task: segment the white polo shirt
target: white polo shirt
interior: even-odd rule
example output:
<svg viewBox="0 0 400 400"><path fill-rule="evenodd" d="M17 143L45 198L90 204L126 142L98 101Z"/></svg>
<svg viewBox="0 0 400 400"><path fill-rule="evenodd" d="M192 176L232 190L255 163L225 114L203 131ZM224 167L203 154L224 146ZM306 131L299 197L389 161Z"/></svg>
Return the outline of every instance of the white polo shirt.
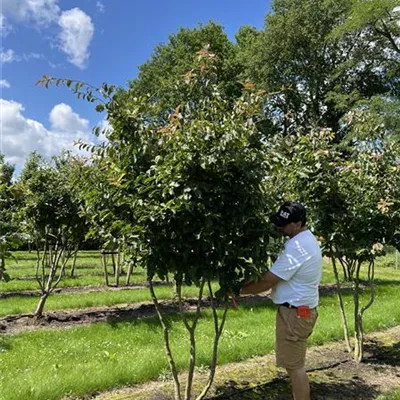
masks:
<svg viewBox="0 0 400 400"><path fill-rule="evenodd" d="M285 243L285 248L271 268L270 272L282 279L272 288L272 299L275 304L289 303L294 306L308 305L311 308L317 307L319 300L319 296L318 289L322 274L322 257L320 247L315 237L308 229L299 233Z"/></svg>

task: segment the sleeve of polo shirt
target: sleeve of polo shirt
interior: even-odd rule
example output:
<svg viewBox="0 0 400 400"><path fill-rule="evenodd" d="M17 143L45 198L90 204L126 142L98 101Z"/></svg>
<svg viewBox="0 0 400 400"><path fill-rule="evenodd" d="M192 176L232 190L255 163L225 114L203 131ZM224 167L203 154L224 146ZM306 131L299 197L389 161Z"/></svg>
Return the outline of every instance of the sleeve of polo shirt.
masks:
<svg viewBox="0 0 400 400"><path fill-rule="evenodd" d="M281 254L275 262L270 269L270 272L277 276L283 280L287 281L291 279L296 272L303 263L307 257L307 255L300 251L294 246L288 246Z"/></svg>

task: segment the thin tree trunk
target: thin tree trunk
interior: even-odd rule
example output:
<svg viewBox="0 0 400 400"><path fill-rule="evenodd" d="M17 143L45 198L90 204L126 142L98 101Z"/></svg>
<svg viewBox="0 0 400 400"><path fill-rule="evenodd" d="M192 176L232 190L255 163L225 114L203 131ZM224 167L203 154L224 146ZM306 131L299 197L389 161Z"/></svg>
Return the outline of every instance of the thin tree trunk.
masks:
<svg viewBox="0 0 400 400"><path fill-rule="evenodd" d="M106 286L109 286L108 274L107 269L107 255L103 253L102 254L102 260L103 268L104 278Z"/></svg>
<svg viewBox="0 0 400 400"><path fill-rule="evenodd" d="M114 256L116 256L113 252L111 256L112 258L112 263L114 271L114 275L117 288L119 285L119 254L117 254L117 257ZM117 258L117 262L116 259L114 258Z"/></svg>
<svg viewBox="0 0 400 400"><path fill-rule="evenodd" d="M193 379L196 360L196 345L195 332L200 315L202 296L203 298L203 290L205 282L203 278L200 284L195 316L194 317L192 325L191 326L186 316L185 311L183 306L182 295L182 279L178 278L176 286L176 292L177 294L180 313L185 326L189 334L190 344L190 356L187 381L185 391L185 400L191 400L191 395L193 383Z"/></svg>
<svg viewBox="0 0 400 400"><path fill-rule="evenodd" d="M39 302L36 309L34 313L34 316L38 319L42 317L44 309L45 304L47 299L49 295L48 293L44 293L40 298Z"/></svg>
<svg viewBox="0 0 400 400"><path fill-rule="evenodd" d="M76 245L75 247L73 256L71 269L70 274L71 277L74 277L76 264L79 249L79 245Z"/></svg>
<svg viewBox="0 0 400 400"><path fill-rule="evenodd" d="M213 293L210 279L208 279L208 285L211 302L214 324L214 329L215 333L214 338L212 359L210 367L210 372L208 380L206 385L201 393L196 400L202 400L207 394L213 382L215 374L218 356L218 350L219 342L224 326L226 319L228 308L228 303L229 302L225 301L224 310L220 323L219 324L218 317L216 307L213 297Z"/></svg>
<svg viewBox="0 0 400 400"><path fill-rule="evenodd" d="M50 234L47 229L44 240L44 247L42 255L37 245L37 256L35 276L40 286L41 296L37 307L34 314L39 319L43 314L45 304L47 299L57 286L65 274L66 265L71 254L70 252L66 252L66 240L60 240L60 236L63 233L61 229L57 232L57 236ZM48 241L48 236L56 239L54 245L50 245ZM40 265L41 267L41 277L39 273ZM57 273L59 274L56 280L55 280ZM45 274L48 269L48 275Z"/></svg>
<svg viewBox="0 0 400 400"><path fill-rule="evenodd" d="M126 283L127 287L129 285L132 272L133 268L133 264L132 261L130 261L128 267L127 272Z"/></svg>
<svg viewBox="0 0 400 400"><path fill-rule="evenodd" d="M349 332L346 314L344 307L343 300L341 292L341 288L340 281L337 268L336 261L334 257L332 257L332 262L336 283L337 293L341 315L343 325L344 333L344 337L346 345L347 350L350 354L352 351L351 345L349 337Z"/></svg>
<svg viewBox="0 0 400 400"><path fill-rule="evenodd" d="M363 355L363 346L362 339L363 341L362 328L362 319L361 315L359 311L360 310L359 299L359 274L361 265L360 261L357 261L356 272L356 276L353 282L354 294L353 292L354 302L354 323L355 333L354 331L355 337L354 358L356 362L361 362Z"/></svg>
<svg viewBox="0 0 400 400"><path fill-rule="evenodd" d="M364 355L364 346L363 315L366 310L373 304L375 296L375 292L373 283L374 275L374 262L373 260L369 262L368 271L368 276L370 291L370 296L369 300L365 306L361 307L359 314L359 322L358 320L359 327L360 349L358 355L357 362L362 362Z"/></svg>
<svg viewBox="0 0 400 400"><path fill-rule="evenodd" d="M174 382L175 400L182 400L178 372L171 350L170 346L169 337L169 330L167 326L155 293L151 278L148 281L151 296L158 316L163 329L165 350L171 370Z"/></svg>
<svg viewBox="0 0 400 400"><path fill-rule="evenodd" d="M344 261L340 258L339 257L339 261L342 267L344 278L345 281L348 281L349 279L346 267L345 266Z"/></svg>

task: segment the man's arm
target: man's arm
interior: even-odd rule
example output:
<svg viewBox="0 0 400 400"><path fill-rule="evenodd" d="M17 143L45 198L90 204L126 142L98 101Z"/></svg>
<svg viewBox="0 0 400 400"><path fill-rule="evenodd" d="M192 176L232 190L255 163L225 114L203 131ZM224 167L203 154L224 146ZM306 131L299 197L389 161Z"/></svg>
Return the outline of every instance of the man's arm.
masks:
<svg viewBox="0 0 400 400"><path fill-rule="evenodd" d="M239 294L255 294L269 290L282 279L272 273L273 272L268 271L263 276L260 281L254 281L246 282L242 287Z"/></svg>

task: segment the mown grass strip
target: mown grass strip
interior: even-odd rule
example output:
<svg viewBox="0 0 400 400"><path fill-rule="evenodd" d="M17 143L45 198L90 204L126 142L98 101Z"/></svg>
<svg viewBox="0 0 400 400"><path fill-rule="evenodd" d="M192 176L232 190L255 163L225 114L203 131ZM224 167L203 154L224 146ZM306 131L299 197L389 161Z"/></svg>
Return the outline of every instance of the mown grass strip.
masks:
<svg viewBox="0 0 400 400"><path fill-rule="evenodd" d="M165 374L167 363L163 350L162 334L157 318L149 318L117 323L101 323L61 331L45 330L20 334L13 337L2 337L0 388L3 400L45 399L50 400L60 399L64 394L83 394L125 385L143 382ZM237 312L230 312L221 341L219 360L220 364L247 359L251 357L272 352L274 344L274 332L275 306L261 305L250 307L241 306ZM398 294L398 284L385 284L377 288L376 303L365 315L365 330L370 331L400 324L400 298ZM321 344L342 338L342 329L335 296L326 296L321 299L319 310L320 317L310 344ZM213 330L210 311L204 311L202 315L197 335L198 341L198 353L197 366L206 365L210 362L211 341ZM184 370L188 357L188 343L184 327L176 316L170 316L171 338L179 368ZM351 297L345 295L345 304L350 307ZM367 300L363 295L363 302Z"/></svg>
<svg viewBox="0 0 400 400"><path fill-rule="evenodd" d="M50 296L46 305L45 311L52 311L66 309L78 309L91 307L110 306L127 303L133 303L151 300L147 288L142 289L121 291L103 291L87 293L66 294L56 293ZM32 297L15 296L1 299L0 300L0 316L15 314L25 314L33 312L38 302L38 297ZM400 270L396 270L392 268L381 267L378 264L375 275L377 284L382 284L386 282L393 283L400 282ZM82 284L82 286L96 286L93 277L85 277L75 281L75 285L69 285L71 277L61 282L61 287L79 286L76 284ZM324 266L323 283L331 283L334 281L331 265L327 263ZM167 299L172 297L172 287L159 287L158 292L161 299ZM137 272L132 277L132 282L142 283L145 277L141 272ZM184 291L190 296L195 296L197 292L196 288L188 288ZM14 282L10 282L2 285L9 285ZM38 289L37 285L32 288ZM102 277L98 277L102 281Z"/></svg>
<svg viewBox="0 0 400 400"><path fill-rule="evenodd" d="M78 309L103 306L110 306L127 303L130 304L147 301L151 301L150 293L148 288L143 287L143 289L112 291L100 291L85 293L63 294L55 294L49 297L46 304L45 311L50 311L68 309ZM0 316L19 314L26 314L33 313L39 300L39 297L25 297L15 296L7 298L0 299ZM157 294L160 300L173 298L173 288L170 286L157 287ZM184 296L196 296L199 290L195 287L187 287L183 289Z"/></svg>

